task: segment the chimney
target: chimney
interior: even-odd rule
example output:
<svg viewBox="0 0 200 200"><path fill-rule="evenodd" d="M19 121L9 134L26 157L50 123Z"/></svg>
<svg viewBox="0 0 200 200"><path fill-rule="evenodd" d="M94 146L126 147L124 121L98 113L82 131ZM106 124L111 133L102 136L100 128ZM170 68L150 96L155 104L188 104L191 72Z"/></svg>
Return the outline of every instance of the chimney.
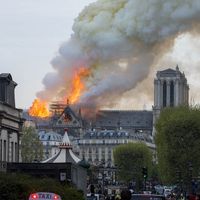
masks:
<svg viewBox="0 0 200 200"><path fill-rule="evenodd" d="M0 76L0 101L5 103L13 107L15 107L15 88L17 85L12 79L12 78L11 74L7 73L1 73Z"/></svg>

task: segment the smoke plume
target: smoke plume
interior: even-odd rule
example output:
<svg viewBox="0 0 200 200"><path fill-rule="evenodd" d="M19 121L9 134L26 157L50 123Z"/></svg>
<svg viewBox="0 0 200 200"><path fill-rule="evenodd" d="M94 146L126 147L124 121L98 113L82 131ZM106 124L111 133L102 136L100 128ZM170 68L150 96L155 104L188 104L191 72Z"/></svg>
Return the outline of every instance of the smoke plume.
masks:
<svg viewBox="0 0 200 200"><path fill-rule="evenodd" d="M73 33L70 39L60 47L58 54L52 61L52 65L56 72L45 75L43 80L44 90L37 94L38 97L49 101L69 93L73 71L83 66L89 68L91 72L90 76L84 79L87 89L81 97L78 103L84 105L86 104L95 107L112 106L123 97L124 94L132 90L147 77L151 69L156 63L156 61L164 55L172 47L176 38L181 34L186 33L199 34L200 10L200 0L99 0L91 4L84 9L75 20L73 27Z"/></svg>

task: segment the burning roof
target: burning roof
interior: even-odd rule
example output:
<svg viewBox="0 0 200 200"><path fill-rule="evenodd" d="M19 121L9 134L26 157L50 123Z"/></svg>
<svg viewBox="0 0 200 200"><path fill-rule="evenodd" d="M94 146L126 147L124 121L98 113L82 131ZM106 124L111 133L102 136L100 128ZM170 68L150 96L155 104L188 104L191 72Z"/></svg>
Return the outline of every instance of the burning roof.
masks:
<svg viewBox="0 0 200 200"><path fill-rule="evenodd" d="M37 93L37 97L41 100L49 102L56 99L63 100L69 99L71 103L78 103L93 107L106 107L116 105L123 97L147 77L151 69L162 56L173 47L175 39L181 34L186 33L195 34L199 33L200 11L200 0L156 0L152 1L140 0L99 0L86 7L75 20L73 27L73 33L68 41L61 45L59 49L58 54L51 62L55 72L47 73L43 80L44 90ZM149 82L145 92L149 93Z"/></svg>

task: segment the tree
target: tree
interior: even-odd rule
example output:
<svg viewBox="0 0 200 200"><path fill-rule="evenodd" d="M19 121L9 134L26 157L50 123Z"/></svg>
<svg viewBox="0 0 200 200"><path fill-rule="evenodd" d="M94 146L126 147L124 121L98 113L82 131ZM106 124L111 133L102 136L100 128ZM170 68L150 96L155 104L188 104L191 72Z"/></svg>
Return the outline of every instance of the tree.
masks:
<svg viewBox="0 0 200 200"><path fill-rule="evenodd" d="M158 166L159 173L163 182L166 183L175 183L178 181L183 181L183 183L188 183L188 181L191 181L192 176L197 176L199 172L200 160L200 111L199 107L177 107L175 108L167 108L162 111L159 118L156 123L156 137L155 139L157 148Z"/></svg>
<svg viewBox="0 0 200 200"><path fill-rule="evenodd" d="M43 146L38 137L38 135L35 128L31 127L23 127L22 134L21 144L21 148L22 162L33 162L34 160L41 161L43 157Z"/></svg>
<svg viewBox="0 0 200 200"><path fill-rule="evenodd" d="M84 196L82 191L78 190L70 185L61 184L61 183L54 179L50 178L42 178L44 177L36 178L28 175L17 173L0 173L0 199L3 200L20 200L24 199L28 200L31 193L39 192L43 191L44 192L52 192L57 194L61 196L62 200L84 200Z"/></svg>
<svg viewBox="0 0 200 200"><path fill-rule="evenodd" d="M135 181L137 185L136 186L138 190L141 185L141 184L144 179L142 171L144 166L145 167L146 167L148 171L148 174L151 174L152 164L152 154L149 148L143 143L130 143L126 144L120 145L115 148L113 153L114 155L114 161L117 166L119 169L119 179L124 181L127 183L134 180Z"/></svg>

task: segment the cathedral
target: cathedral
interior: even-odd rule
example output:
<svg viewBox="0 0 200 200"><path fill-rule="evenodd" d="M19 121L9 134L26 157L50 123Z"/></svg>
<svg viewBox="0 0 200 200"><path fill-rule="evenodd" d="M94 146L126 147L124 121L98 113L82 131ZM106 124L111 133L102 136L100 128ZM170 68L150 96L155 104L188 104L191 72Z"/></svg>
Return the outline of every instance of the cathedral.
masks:
<svg viewBox="0 0 200 200"><path fill-rule="evenodd" d="M86 158L86 160L97 165L102 163L106 166L113 166L113 156L112 152L115 147L120 144L124 144L130 142L136 142L141 141L147 144L148 147L154 151L155 149L154 137L155 133L154 124L160 113L163 108L168 107L172 107L182 105L188 105L189 95L189 87L185 75L181 72L177 66L175 70L170 68L162 71L158 71L155 78L154 83L154 101L153 110L151 111L142 110L138 111L109 110L103 111L98 111L95 123L94 128L90 130L87 130L83 137L78 140L78 144L80 149L79 154L81 158Z"/></svg>
<svg viewBox="0 0 200 200"><path fill-rule="evenodd" d="M181 73L178 66L177 65L175 70L170 68L162 71L158 71L154 80L154 96L153 117L153 130L152 135L155 135L154 125L156 120L159 116L161 110L166 107L173 107L183 105L189 105L189 86L186 78L184 73L185 72Z"/></svg>
<svg viewBox="0 0 200 200"><path fill-rule="evenodd" d="M152 110L99 110L96 114L95 120L91 123L82 117L79 109L76 113L69 104L66 106L60 114L52 118L49 132L52 130L62 135L64 128L68 128L69 136L73 144L74 150L79 156L80 159L84 159L92 164L98 165L102 164L105 166L114 166L113 150L117 145L132 142L145 142L149 148L155 151L154 137L155 133L154 124L162 109L166 107L172 107L182 105L188 105L189 95L189 87L185 75L181 72L177 66L174 70L170 68L162 71L158 71L154 80L154 104ZM37 125L38 130L43 131L47 131L48 135L48 125L39 122Z"/></svg>
<svg viewBox="0 0 200 200"><path fill-rule="evenodd" d="M189 87L184 73L179 70L178 66L174 69L169 69L158 71L154 80L154 102L153 109L148 111L146 110L100 110L96 113L96 117L92 123L83 118L80 110L74 111L70 105L66 105L59 113L46 120L36 119L32 119L36 124L36 128L38 131L38 136L44 146L44 158L48 161L68 162L65 155L68 153L68 158L72 159L70 162L74 162L73 158L77 163L81 160L105 169L102 176L110 184L115 184L116 177L113 154L113 150L117 145L122 144L141 142L145 143L154 153L155 151L155 145L154 140L155 132L154 125L162 109L166 107L172 107L189 104ZM27 121L31 119L25 112L15 107L15 99L14 90L17 84L12 79L11 74L0 74L0 161L0 170L5 170L7 164L14 162L20 162L20 140L23 122L25 117ZM68 131L69 139L63 131ZM66 143L62 143L63 139Z"/></svg>

